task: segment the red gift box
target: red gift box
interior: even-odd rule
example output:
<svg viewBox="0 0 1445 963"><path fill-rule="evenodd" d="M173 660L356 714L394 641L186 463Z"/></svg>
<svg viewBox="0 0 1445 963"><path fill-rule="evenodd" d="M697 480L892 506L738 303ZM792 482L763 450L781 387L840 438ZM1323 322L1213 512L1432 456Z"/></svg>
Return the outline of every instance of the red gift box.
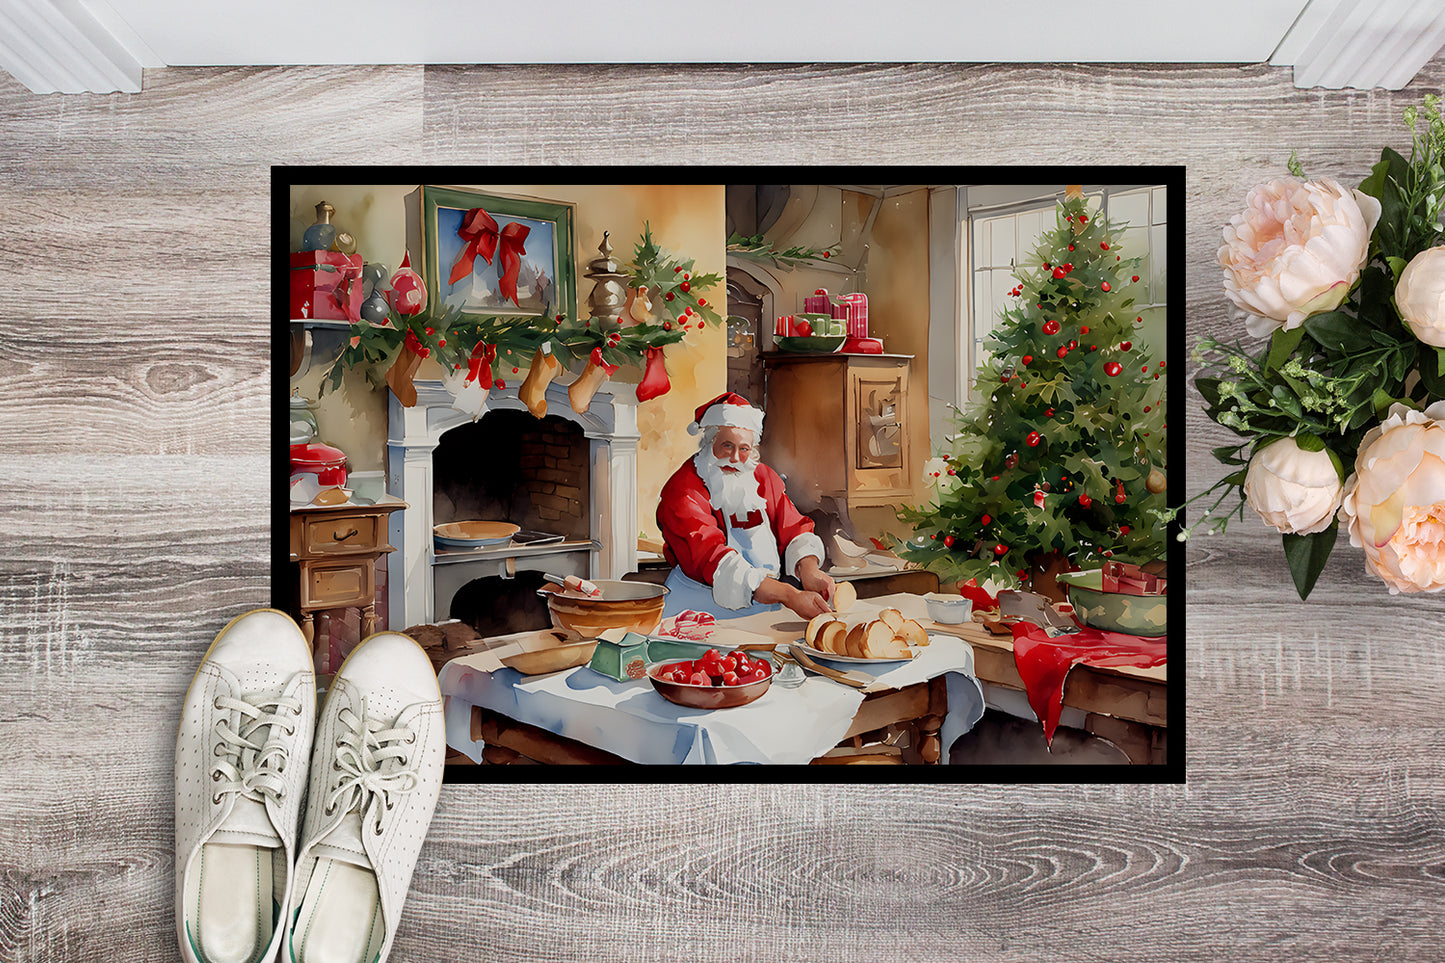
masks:
<svg viewBox="0 0 1445 963"><path fill-rule="evenodd" d="M347 255L335 252L311 251L290 253L290 315L291 319L358 321L362 297L362 273L363 261L361 255Z"/></svg>

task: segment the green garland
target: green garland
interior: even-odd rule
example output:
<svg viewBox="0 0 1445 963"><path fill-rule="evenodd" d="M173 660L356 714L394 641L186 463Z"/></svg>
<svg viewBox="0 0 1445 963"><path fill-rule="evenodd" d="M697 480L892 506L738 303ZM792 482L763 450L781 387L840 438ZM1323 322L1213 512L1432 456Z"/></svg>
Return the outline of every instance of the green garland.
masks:
<svg viewBox="0 0 1445 963"><path fill-rule="evenodd" d="M727 241L727 253L756 260L770 259L780 264L791 267L799 263L829 260L839 254L839 245L833 245L825 249L812 248L796 245L781 249L768 242L763 234L745 236L733 231Z"/></svg>
<svg viewBox="0 0 1445 963"><path fill-rule="evenodd" d="M681 342L689 326L720 325L725 321L704 295L723 283L721 274L692 274L696 259L675 257L656 246L647 222L627 269L630 287L648 289L652 316L662 320L639 324L605 323L591 319L569 319L565 315L514 317L464 317L455 305L406 317L392 311L384 324L352 323L348 345L322 378L321 393L338 388L347 370L364 369L370 381L378 386L406 344L423 357L434 357L447 370L465 370L478 343L496 347L493 376L501 381L525 371L542 343L550 342L552 353L565 368L584 366L594 349L600 348L603 361L610 365L643 364L647 350Z"/></svg>

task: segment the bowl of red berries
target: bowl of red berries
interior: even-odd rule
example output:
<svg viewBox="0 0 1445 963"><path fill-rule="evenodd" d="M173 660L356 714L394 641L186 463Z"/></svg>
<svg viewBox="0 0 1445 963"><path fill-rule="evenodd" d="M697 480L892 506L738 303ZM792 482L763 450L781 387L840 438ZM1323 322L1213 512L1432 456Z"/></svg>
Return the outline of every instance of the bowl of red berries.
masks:
<svg viewBox="0 0 1445 963"><path fill-rule="evenodd" d="M676 660L655 664L648 669L648 677L661 696L671 702L687 707L703 709L725 708L745 705L761 697L769 688L774 674L772 664L764 655L753 656L739 650L724 654L715 649L708 649L701 658L693 660Z"/></svg>

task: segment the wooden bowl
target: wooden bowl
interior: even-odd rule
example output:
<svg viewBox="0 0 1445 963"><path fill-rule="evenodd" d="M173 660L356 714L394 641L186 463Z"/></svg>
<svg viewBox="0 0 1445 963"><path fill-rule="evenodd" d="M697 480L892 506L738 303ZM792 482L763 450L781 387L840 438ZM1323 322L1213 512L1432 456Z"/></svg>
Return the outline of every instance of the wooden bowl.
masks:
<svg viewBox="0 0 1445 963"><path fill-rule="evenodd" d="M595 638L607 629L620 629L646 634L654 633L661 624L665 596L669 590L664 586L650 583L615 580L592 580L601 591L600 597L582 598L543 589L538 594L547 599L550 618L555 627L570 629L587 638Z"/></svg>
<svg viewBox="0 0 1445 963"><path fill-rule="evenodd" d="M1167 595L1138 596L1102 591L1102 569L1060 574L1057 580L1066 586L1069 603L1073 606L1078 619L1088 626L1096 629L1144 637L1160 637L1167 633Z"/></svg>
<svg viewBox="0 0 1445 963"><path fill-rule="evenodd" d="M776 674L776 670L770 672L765 679L737 686L696 685L688 683L680 683L659 678L659 674L671 671L675 665L689 660L676 660L652 665L648 670L648 678L662 697L671 702L686 707L702 709L713 709L735 707L750 703L761 697L767 690Z"/></svg>
<svg viewBox="0 0 1445 963"><path fill-rule="evenodd" d="M573 633L558 629L550 633L559 640L557 644L535 650L522 652L500 658L503 664L525 675L538 675L561 671L586 664L591 658L597 645L597 639L577 640Z"/></svg>

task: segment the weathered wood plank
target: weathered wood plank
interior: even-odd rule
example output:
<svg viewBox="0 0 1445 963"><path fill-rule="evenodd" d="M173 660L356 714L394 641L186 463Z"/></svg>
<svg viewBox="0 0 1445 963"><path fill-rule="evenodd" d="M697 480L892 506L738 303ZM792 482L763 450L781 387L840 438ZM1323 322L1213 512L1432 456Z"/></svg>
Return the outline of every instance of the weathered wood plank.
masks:
<svg viewBox="0 0 1445 963"><path fill-rule="evenodd" d="M1254 183L1279 173L1292 147L1310 171L1358 181L1386 143L1406 147L1399 111L1445 81L1445 58L1436 58L1406 92L1295 91L1286 71L1266 67L890 66L435 68L246 68L152 71L140 96L35 96L0 76L0 252L8 316L0 328L0 741L0 959L22 961L174 959L170 764L176 704L210 638L233 614L268 603L269 171L271 163L1187 164L1186 199L1184 337L1236 334L1213 261L1220 230ZM1435 960L1445 916L1445 771L1439 766L1445 677L1440 598L1388 597L1363 571L1359 551L1340 544L1308 606L1296 601L1275 536L1252 519L1188 544L1187 786L643 786L449 785L421 858L393 959L888 960ZM1185 486L1192 495L1223 473L1207 452L1230 436L1205 420L1185 382L1192 365L1169 375L1187 396Z"/></svg>

